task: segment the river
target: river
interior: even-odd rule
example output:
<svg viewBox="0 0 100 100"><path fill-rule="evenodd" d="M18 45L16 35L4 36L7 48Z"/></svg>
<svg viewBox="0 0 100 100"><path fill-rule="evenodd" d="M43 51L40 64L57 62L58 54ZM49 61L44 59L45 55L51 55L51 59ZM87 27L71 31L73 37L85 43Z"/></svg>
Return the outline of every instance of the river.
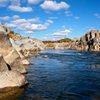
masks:
<svg viewBox="0 0 100 100"><path fill-rule="evenodd" d="M33 65L30 65L30 67L28 69L27 79L29 82L30 83L20 95L16 100L100 100L100 53L96 52L83 52L71 50L47 50L40 52L40 56L34 58L34 57L30 60ZM43 58L43 56L47 54L48 58Z"/></svg>

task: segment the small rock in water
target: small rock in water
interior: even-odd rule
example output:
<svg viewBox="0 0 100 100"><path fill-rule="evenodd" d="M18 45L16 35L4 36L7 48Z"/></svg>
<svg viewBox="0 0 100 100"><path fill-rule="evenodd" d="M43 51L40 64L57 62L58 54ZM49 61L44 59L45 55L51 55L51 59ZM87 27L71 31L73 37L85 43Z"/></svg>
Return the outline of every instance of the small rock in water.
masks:
<svg viewBox="0 0 100 100"><path fill-rule="evenodd" d="M48 56L46 55L44 55L43 58L48 58Z"/></svg>

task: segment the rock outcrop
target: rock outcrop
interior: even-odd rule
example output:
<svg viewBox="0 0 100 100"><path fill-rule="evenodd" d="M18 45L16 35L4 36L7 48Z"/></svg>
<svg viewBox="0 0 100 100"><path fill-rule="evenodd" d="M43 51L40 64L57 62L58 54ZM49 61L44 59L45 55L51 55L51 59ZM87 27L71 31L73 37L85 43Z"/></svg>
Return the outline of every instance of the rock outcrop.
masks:
<svg viewBox="0 0 100 100"><path fill-rule="evenodd" d="M1 30L0 31L0 54L2 54L4 58L5 62L11 66L11 69L13 69L17 71L20 71L22 73L26 73L26 71L24 67L25 66L21 66L22 64L19 66L18 64L21 63L21 59L19 55L15 49L12 45L7 34L6 35L6 30L5 32ZM16 64L16 60L17 62L18 63L17 66L12 66Z"/></svg>
<svg viewBox="0 0 100 100"><path fill-rule="evenodd" d="M4 60L2 55L0 55L0 89L8 87L17 87L22 86L26 84L25 76L20 73L20 72L12 70L10 66L7 64L6 64L5 60Z"/></svg>
<svg viewBox="0 0 100 100"><path fill-rule="evenodd" d="M23 58L23 57L21 54L25 55L24 56L25 57L29 56L31 53L31 52L35 51L33 52L37 52L43 50L44 50L45 46L42 42L43 41L35 40L37 39L27 38L22 38L13 42L12 40L13 47L14 46L19 53L20 57Z"/></svg>
<svg viewBox="0 0 100 100"><path fill-rule="evenodd" d="M91 30L93 31L88 32L83 36L79 39L75 41L72 43L71 42L71 47L70 48L78 50L82 50L91 51L100 51L100 31L96 30Z"/></svg>
<svg viewBox="0 0 100 100"><path fill-rule="evenodd" d="M1 24L0 27L0 89L3 88L7 87L11 87L22 86L26 84L25 76L23 75L22 74L22 73L26 73L26 70L24 65L26 65L30 64L28 60L25 58L28 57L31 53L32 52L42 50L43 50L45 46L44 45L42 42L42 41L37 40L30 38L21 37L21 36L15 33L8 28L4 25Z"/></svg>
<svg viewBox="0 0 100 100"><path fill-rule="evenodd" d="M60 41L62 42L55 41L49 42L51 41L47 42L46 40L46 44L45 42L47 48L58 49L73 49L78 50L93 51L100 51L100 31L96 30L92 30L88 32L85 34L85 35L78 39L74 39L67 41ZM64 38L63 40L65 40Z"/></svg>
<svg viewBox="0 0 100 100"><path fill-rule="evenodd" d="M6 71L0 72L0 89L8 87L18 87L22 86L26 84L25 76L20 73L16 71L8 71L10 70Z"/></svg>
<svg viewBox="0 0 100 100"><path fill-rule="evenodd" d="M9 36L11 37L10 40L11 43L18 53L22 59L31 55L31 53L41 51L39 50L44 50L45 48L45 46L43 42L39 40L28 37L21 37L20 35L13 33L15 32L10 31L9 33L10 35ZM25 58L23 62L27 62L25 60Z"/></svg>
<svg viewBox="0 0 100 100"><path fill-rule="evenodd" d="M17 87L22 86L26 84L25 76L20 73L26 73L26 70L22 63L21 59L19 55L15 49L12 45L9 39L9 37L7 33L8 32L6 27L5 27L1 25L0 26L0 90L1 88L10 87Z"/></svg>

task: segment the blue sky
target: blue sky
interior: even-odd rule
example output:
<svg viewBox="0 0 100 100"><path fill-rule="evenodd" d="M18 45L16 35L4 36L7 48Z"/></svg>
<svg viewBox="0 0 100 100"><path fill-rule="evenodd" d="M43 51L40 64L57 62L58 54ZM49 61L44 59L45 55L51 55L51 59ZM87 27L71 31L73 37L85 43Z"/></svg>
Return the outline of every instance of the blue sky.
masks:
<svg viewBox="0 0 100 100"><path fill-rule="evenodd" d="M75 38L79 37L83 35L88 31L92 29L96 29L99 30L100 28L100 0L0 0L0 22L5 24L13 30L18 33L19 33L24 36L28 36L39 39L44 40L52 40L64 38L66 37L71 38Z"/></svg>

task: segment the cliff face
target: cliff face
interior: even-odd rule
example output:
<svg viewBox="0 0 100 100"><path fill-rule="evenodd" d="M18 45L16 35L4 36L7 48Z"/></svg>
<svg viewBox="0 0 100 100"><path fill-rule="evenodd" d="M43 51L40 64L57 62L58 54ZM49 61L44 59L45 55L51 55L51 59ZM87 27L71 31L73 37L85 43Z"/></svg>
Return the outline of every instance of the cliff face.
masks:
<svg viewBox="0 0 100 100"><path fill-rule="evenodd" d="M100 51L100 31L95 30L91 30L93 31L88 32L78 40L77 40L72 43L71 42L71 47L69 48L80 50L93 51Z"/></svg>

